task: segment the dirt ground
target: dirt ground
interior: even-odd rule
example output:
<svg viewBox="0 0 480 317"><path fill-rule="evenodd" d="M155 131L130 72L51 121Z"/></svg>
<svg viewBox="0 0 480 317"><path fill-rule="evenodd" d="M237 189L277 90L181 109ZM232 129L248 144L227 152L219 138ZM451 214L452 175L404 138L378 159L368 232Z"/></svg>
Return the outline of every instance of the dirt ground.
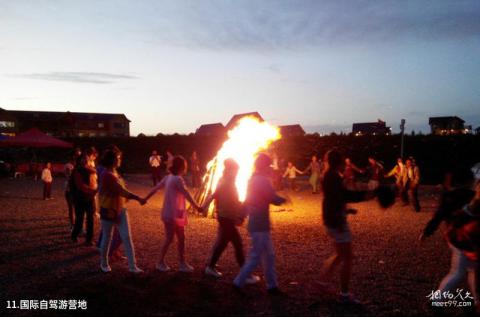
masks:
<svg viewBox="0 0 480 317"><path fill-rule="evenodd" d="M128 273L126 261L122 260L112 263L112 272L108 274L99 271L99 254L96 248L72 243L63 193L64 179L57 178L53 187L53 200L41 201L41 183L28 179L0 179L0 274L2 309L9 316L39 315L44 316L66 316L84 314L91 316L339 316L383 316L432 315L427 297L437 286L449 269L450 253L439 231L422 245L417 239L422 229L431 216L437 204L437 191L433 187L421 189L422 212L417 214L409 207L403 207L398 203L388 210L381 210L375 201L352 204L360 213L349 218L353 235L355 259L351 290L364 304L359 307L338 305L334 292L325 290L317 284L320 266L333 251L332 243L326 234L321 218L321 195L313 195L306 189L299 193L290 193L292 212L273 212L271 216L276 254L276 265L280 286L288 296L278 298L267 295L261 269L257 272L262 278L260 284L246 287L246 295L241 296L232 290L232 281L238 271L231 246L222 256L218 264L225 277L217 280L204 276L203 271L216 235L216 220L191 216L186 230L187 240L187 259L196 268L193 274L157 272L154 268L163 238L163 227L160 219L161 195L157 195L144 207L130 201L128 209L138 265L147 272L136 277ZM66 310L30 311L6 308L6 301L35 300L57 300L62 299L87 300L87 310L82 312ZM129 189L144 196L150 188L148 179L139 176L127 177ZM174 269L178 267L175 245L169 252L167 261ZM241 228L246 251L249 243L245 228ZM464 311L458 308L449 311L457 315ZM95 230L97 238L99 223L97 218ZM336 275L332 281L339 283Z"/></svg>

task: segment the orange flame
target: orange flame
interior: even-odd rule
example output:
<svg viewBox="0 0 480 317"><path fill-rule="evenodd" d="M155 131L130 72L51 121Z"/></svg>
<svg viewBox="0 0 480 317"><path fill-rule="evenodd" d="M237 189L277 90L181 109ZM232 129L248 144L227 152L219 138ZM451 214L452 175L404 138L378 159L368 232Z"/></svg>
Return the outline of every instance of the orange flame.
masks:
<svg viewBox="0 0 480 317"><path fill-rule="evenodd" d="M223 163L228 158L234 159L239 165L239 170L236 182L236 187L238 192L239 198L242 202L245 200L248 182L253 172L254 162L258 153L268 148L271 143L281 138L278 127L271 125L266 122L260 122L256 117L245 117L240 120L236 127L228 132L228 140L224 142L217 154L207 165L207 172L204 178L205 187L203 192L207 195L214 192L223 173L224 166ZM210 216L214 210L212 205L208 212Z"/></svg>

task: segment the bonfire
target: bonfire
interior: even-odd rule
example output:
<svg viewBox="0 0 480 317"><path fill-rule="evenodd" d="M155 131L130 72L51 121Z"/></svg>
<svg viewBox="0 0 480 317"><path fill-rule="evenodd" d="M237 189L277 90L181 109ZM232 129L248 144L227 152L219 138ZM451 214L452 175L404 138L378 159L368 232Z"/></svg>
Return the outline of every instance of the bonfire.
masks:
<svg viewBox="0 0 480 317"><path fill-rule="evenodd" d="M214 192L223 173L223 162L228 158L234 159L239 165L239 172L236 181L236 186L240 201L244 201L246 196L248 181L253 172L254 161L259 153L266 150L275 141L281 138L278 128L266 122L260 122L256 117L246 117L241 119L235 127L228 132L228 138L223 144L221 148L216 155L207 165L207 171L203 178L202 186L195 196L198 202L203 203L210 194ZM212 216L215 206L211 204L209 210L205 211L208 216Z"/></svg>

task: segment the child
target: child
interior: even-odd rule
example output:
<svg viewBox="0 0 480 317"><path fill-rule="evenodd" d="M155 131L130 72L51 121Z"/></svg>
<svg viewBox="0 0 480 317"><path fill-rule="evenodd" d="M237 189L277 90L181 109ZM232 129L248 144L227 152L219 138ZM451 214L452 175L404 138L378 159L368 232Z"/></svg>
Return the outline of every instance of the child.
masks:
<svg viewBox="0 0 480 317"><path fill-rule="evenodd" d="M293 191L297 191L298 189L296 186L296 173L303 174L303 172L299 170L294 166L292 162L289 161L288 164L287 168L284 174L283 175L284 178L288 176L289 186L290 184L290 189Z"/></svg>
<svg viewBox="0 0 480 317"><path fill-rule="evenodd" d="M51 196L51 188L53 180L52 174L51 171L51 164L52 163L48 162L45 167L42 171L41 178L43 182L43 198L44 200L48 200L52 199Z"/></svg>
<svg viewBox="0 0 480 317"><path fill-rule="evenodd" d="M270 231L269 204L279 205L283 204L286 200L276 194L269 178L270 174L271 158L265 154L260 154L255 161L255 172L250 179L247 190L247 196L244 205L249 218L248 223L248 229L251 239L252 246L249 254L249 258L238 274L233 283L235 288L240 290L245 284L252 272L261 261L264 271L268 293L274 295L278 295L282 294L278 287L277 277L275 270L275 256Z"/></svg>
<svg viewBox="0 0 480 317"><path fill-rule="evenodd" d="M165 263L165 256L172 241L175 235L177 236L179 259L180 264L179 269L180 272L193 272L193 267L186 262L184 253L185 249L185 237L184 228L187 223L186 206L186 200L201 212L201 208L193 198L187 189L182 175L184 175L187 169L187 164L185 160L182 156L177 156L172 159L172 163L170 169L170 174L163 178L161 182L157 184L145 198L145 202L160 189L165 187L165 194L161 216L163 222L165 227L165 240L162 247L160 260L156 267L159 271L166 272L171 268Z"/></svg>
<svg viewBox="0 0 480 317"><path fill-rule="evenodd" d="M216 205L217 220L219 224L217 237L209 263L205 270L205 274L219 278L223 275L215 269L216 263L227 246L230 241L234 245L236 259L240 269L244 264L245 260L242 241L241 237L236 226L243 224L244 215L235 183L239 168L239 165L232 159L227 159L224 163L224 171L221 179L220 179L215 192L206 199L202 209L207 210L211 202L215 199ZM256 276L247 277L247 283L254 284L260 279Z"/></svg>

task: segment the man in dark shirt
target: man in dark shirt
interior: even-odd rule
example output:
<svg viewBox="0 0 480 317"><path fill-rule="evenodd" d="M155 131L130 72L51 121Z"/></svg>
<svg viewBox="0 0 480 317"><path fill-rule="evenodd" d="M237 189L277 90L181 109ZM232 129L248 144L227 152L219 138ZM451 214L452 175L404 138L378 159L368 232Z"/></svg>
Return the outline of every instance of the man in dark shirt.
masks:
<svg viewBox="0 0 480 317"><path fill-rule="evenodd" d="M94 228L95 198L97 191L97 175L95 167L95 160L97 156L97 152L93 147L87 149L79 159L74 170L72 175L71 188L73 194L75 209L75 224L71 234L71 238L73 242L77 242L78 236L82 230L84 219L86 215L87 228L85 245L89 246L93 245L92 241Z"/></svg>

